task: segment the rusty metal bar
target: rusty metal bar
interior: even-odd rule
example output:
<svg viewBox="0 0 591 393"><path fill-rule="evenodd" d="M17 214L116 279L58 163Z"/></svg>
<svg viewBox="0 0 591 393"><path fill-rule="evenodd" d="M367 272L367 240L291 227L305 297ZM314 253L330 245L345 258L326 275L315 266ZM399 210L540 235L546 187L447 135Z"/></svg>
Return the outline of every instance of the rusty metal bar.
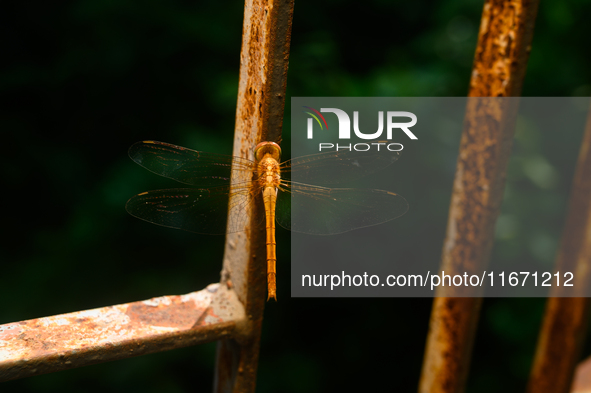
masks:
<svg viewBox="0 0 591 393"><path fill-rule="evenodd" d="M556 260L555 271L569 271L574 273L574 287L579 297L572 298L560 297L564 292L564 287L553 287L548 299L528 385L527 392L566 393L570 391L571 383L576 365L579 360L588 322L589 312L589 298L585 297L591 275L591 106L575 172L568 212L561 243Z"/></svg>
<svg viewBox="0 0 591 393"><path fill-rule="evenodd" d="M245 4L239 85L233 155L253 159L253 148L261 141L281 142L281 138L293 10L294 0L246 0ZM242 335L232 340L223 340L218 344L214 388L215 392L254 392L259 351L260 334L266 295L266 251L264 229L256 225L263 214L262 204L258 203L250 213L251 221L244 223L244 232L228 234L226 241L222 282L232 282L240 299L245 306L248 323Z"/></svg>
<svg viewBox="0 0 591 393"><path fill-rule="evenodd" d="M79 367L114 360L174 349L212 341L233 335L240 331L245 321L244 310L235 292L220 284L212 284L202 291L176 296L164 296L147 300L0 325L0 381L4 381Z"/></svg>
<svg viewBox="0 0 591 393"><path fill-rule="evenodd" d="M503 105L499 100L471 99L468 103L456 170L445 241L442 253L441 269L448 274L461 274L485 268L488 263L493 242L494 226L499 213L504 188L505 174L513 138L516 105ZM487 0L484 5L469 92L469 97L508 97L520 95L533 35L533 28L538 6L538 0ZM433 305L419 389L419 393L462 392L466 381L475 331L481 303L480 292L457 292L452 288L439 287Z"/></svg>

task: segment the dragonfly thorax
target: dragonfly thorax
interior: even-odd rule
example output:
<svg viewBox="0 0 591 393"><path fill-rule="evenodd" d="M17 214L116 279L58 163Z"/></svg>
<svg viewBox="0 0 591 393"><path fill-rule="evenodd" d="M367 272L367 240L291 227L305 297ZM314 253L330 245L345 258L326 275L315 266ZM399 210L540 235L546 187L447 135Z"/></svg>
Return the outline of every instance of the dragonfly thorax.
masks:
<svg viewBox="0 0 591 393"><path fill-rule="evenodd" d="M281 153L281 149L278 144L271 142L260 142L255 149L255 159L257 163L257 173L260 186L264 189L268 187L278 188L280 183L280 166L279 162Z"/></svg>
<svg viewBox="0 0 591 393"><path fill-rule="evenodd" d="M270 187L278 188L281 180L280 175L280 165L278 161L274 159L271 155L266 155L258 164L258 180L260 184L264 188Z"/></svg>

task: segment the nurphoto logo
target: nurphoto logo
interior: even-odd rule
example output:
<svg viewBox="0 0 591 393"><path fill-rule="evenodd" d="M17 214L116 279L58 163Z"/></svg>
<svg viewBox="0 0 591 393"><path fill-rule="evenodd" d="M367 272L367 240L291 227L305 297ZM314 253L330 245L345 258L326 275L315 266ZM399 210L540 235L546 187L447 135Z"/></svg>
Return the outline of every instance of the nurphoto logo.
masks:
<svg viewBox="0 0 591 393"><path fill-rule="evenodd" d="M418 139L414 133L409 129L417 123L417 116L411 112L401 111L387 111L384 117L384 111L378 111L378 129L376 132L368 133L361 132L359 125L359 111L353 111L353 131L356 137L365 140L380 140L386 127L386 138L389 142L378 142L347 144L336 144L336 150L346 150L367 151L374 148L379 151L381 146L385 146L389 151L399 151L403 149L402 143L390 143L396 130L402 130L406 136L412 140ZM310 116L307 120L307 139L314 139L314 125L320 128L322 138L328 137L328 125L326 120L322 113L331 113L337 116L338 124L338 140L345 140L351 139L351 123L350 116L343 110L336 108L320 108L320 111L308 106L303 107L307 110L303 111ZM335 143L321 142L319 145L319 151L328 150L335 148Z"/></svg>

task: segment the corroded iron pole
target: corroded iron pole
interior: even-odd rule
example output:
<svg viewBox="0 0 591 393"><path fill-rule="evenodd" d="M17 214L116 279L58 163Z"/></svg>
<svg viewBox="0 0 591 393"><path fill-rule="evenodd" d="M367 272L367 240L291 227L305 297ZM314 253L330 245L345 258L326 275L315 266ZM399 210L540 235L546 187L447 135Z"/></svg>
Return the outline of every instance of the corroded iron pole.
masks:
<svg viewBox="0 0 591 393"><path fill-rule="evenodd" d="M281 138L293 10L293 0L246 0L243 28L239 85L233 155L253 160L253 149L261 141L281 142ZM244 232L229 234L226 241L222 282L231 282L241 300L245 306L248 323L244 325L244 331L234 339L221 341L218 345L214 392L254 392L259 351L260 334L266 295L266 254L264 229L256 225L264 212L259 202L250 213L251 221L244 224Z"/></svg>
<svg viewBox="0 0 591 393"><path fill-rule="evenodd" d="M591 131L591 107L579 155L572 188L567 217L560 247L557 255L555 270L574 272L574 286L581 297L572 298L558 297L565 291L564 287L553 287L547 302L534 360L527 389L528 393L542 392L549 393L569 393L575 368L580 357L589 315L589 298L586 297L591 276Z"/></svg>
<svg viewBox="0 0 591 393"><path fill-rule="evenodd" d="M448 225L442 254L441 269L448 274L463 274L484 269L488 263L493 242L495 222L498 216L504 189L505 175L514 133L514 117L518 105L503 104L500 100L471 99L468 103L458 159L448 220ZM537 0L487 0L484 4L469 93L469 97L508 97L520 95L533 35L533 28L538 6ZM473 341L481 303L480 292L457 291L452 288L439 287L434 300L419 389L419 393L441 393L462 392L466 381Z"/></svg>

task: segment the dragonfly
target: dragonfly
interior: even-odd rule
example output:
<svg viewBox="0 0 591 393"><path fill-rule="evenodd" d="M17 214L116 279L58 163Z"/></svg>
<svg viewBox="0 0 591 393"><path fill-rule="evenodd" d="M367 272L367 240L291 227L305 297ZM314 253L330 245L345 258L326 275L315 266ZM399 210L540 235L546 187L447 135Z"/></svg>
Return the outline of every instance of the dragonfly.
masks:
<svg viewBox="0 0 591 393"><path fill-rule="evenodd" d="M203 234L222 234L243 231L248 218L247 207L259 200L256 195L261 195L264 203L267 253L267 300L276 299L276 254L275 221L283 228L296 232L315 235L331 235L383 223L402 216L408 209L408 202L401 196L390 191L355 188L331 188L326 186L347 180L359 178L391 165L399 158L399 152L340 150L299 157L280 163L281 147L273 142L261 142L254 148L254 160L233 156L205 152L156 141L142 141L131 145L128 156L136 163L154 173L177 181L192 187L147 191L134 196L126 202L126 209L132 216L162 226Z"/></svg>

